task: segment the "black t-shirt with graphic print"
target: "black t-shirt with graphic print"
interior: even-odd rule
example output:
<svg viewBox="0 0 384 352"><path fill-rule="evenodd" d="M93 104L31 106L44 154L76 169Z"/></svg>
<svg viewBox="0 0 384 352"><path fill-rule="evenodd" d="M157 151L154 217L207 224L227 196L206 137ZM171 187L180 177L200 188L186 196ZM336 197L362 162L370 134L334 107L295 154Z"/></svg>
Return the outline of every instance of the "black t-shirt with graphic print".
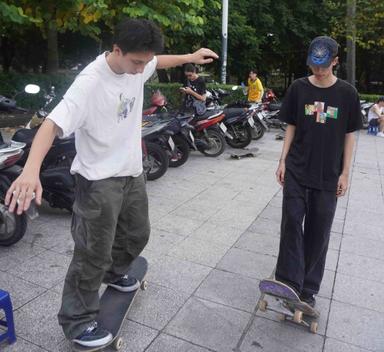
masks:
<svg viewBox="0 0 384 352"><path fill-rule="evenodd" d="M336 192L338 179L342 169L345 135L362 128L359 96L355 88L348 83L339 79L329 88L319 88L310 83L309 79L305 77L294 81L286 93L279 116L282 121L296 126L295 135L286 159L286 169L293 173L301 185L311 188Z"/></svg>

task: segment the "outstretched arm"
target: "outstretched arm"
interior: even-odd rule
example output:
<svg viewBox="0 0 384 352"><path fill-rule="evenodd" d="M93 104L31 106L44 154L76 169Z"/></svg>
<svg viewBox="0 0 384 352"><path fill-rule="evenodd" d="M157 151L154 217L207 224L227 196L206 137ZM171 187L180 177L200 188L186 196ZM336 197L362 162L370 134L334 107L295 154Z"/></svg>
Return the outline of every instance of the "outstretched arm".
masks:
<svg viewBox="0 0 384 352"><path fill-rule="evenodd" d="M157 69L164 69L173 67L180 66L187 63L206 64L213 62L213 60L218 58L218 55L210 49L202 48L191 54L179 55L161 55L157 56Z"/></svg>

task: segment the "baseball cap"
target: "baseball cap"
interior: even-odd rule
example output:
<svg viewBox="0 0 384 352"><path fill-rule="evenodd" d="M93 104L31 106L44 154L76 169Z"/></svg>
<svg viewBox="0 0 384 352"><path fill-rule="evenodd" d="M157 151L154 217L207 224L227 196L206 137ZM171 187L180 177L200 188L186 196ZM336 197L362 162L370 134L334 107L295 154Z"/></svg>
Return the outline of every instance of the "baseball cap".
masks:
<svg viewBox="0 0 384 352"><path fill-rule="evenodd" d="M319 36L312 40L309 47L308 51L307 62L306 62L308 66L329 67L332 61L338 54L338 49L339 45L335 40L330 37L326 36Z"/></svg>

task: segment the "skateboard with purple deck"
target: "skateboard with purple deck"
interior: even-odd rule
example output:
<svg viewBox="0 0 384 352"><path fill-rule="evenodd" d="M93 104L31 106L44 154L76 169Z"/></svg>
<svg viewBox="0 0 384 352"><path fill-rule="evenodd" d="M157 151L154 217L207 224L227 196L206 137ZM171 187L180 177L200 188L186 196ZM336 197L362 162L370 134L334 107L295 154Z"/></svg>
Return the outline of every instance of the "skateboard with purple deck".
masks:
<svg viewBox="0 0 384 352"><path fill-rule="evenodd" d="M261 312L272 311L279 314L279 320L283 321L287 320L292 322L309 328L312 333L316 333L318 328L318 320L320 313L315 309L305 302L301 301L299 297L294 290L285 284L276 280L270 279L265 279L260 282L259 287L262 294L273 297L277 301L277 305L270 305L268 301L263 298L259 303L259 308Z"/></svg>

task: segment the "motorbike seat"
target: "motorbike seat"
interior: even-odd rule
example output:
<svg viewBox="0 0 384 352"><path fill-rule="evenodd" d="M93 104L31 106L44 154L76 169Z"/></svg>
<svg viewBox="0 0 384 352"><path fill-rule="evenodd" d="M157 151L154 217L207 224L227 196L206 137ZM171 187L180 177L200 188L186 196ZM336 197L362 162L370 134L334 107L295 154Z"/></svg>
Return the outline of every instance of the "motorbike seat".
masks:
<svg viewBox="0 0 384 352"><path fill-rule="evenodd" d="M281 109L281 103L272 103L270 104L269 105L269 109L272 111L276 111Z"/></svg>
<svg viewBox="0 0 384 352"><path fill-rule="evenodd" d="M211 119L217 117L223 113L223 111L221 110L208 110L210 111L206 111L204 114L200 115L195 115L194 119L198 121L207 119Z"/></svg>
<svg viewBox="0 0 384 352"><path fill-rule="evenodd" d="M245 113L246 110L243 108L226 108L228 109L224 109L225 118L227 119L230 118L239 116Z"/></svg>
<svg viewBox="0 0 384 352"><path fill-rule="evenodd" d="M38 129L28 129L25 128L17 130L12 138L14 141L26 143L27 146L30 146L32 143L34 137L37 132Z"/></svg>

